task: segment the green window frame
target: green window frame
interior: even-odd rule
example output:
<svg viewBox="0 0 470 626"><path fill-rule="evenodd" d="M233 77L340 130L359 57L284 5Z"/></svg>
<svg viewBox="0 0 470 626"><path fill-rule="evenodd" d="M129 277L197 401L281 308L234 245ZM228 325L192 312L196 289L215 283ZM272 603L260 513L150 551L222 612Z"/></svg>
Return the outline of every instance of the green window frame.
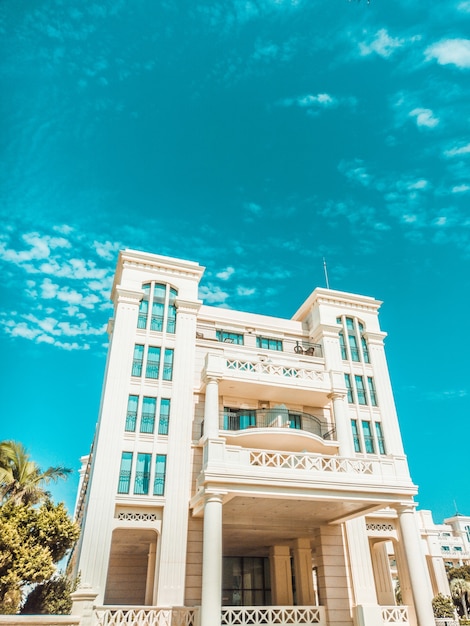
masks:
<svg viewBox="0 0 470 626"><path fill-rule="evenodd" d="M256 342L257 348L264 349L279 351L283 351L283 344L282 340L261 336L256 336Z"/></svg>
<svg viewBox="0 0 470 626"><path fill-rule="evenodd" d="M136 428L137 416L138 412L139 396L135 395L129 395L128 398L127 410L126 414L125 429L126 432L135 432Z"/></svg>
<svg viewBox="0 0 470 626"><path fill-rule="evenodd" d="M118 487L118 494L127 494L129 493L131 477L133 456L133 452L122 452L119 476Z"/></svg>
<svg viewBox="0 0 470 626"><path fill-rule="evenodd" d="M244 335L238 333L228 332L221 330L216 330L216 338L219 342L230 343L238 345L244 345Z"/></svg>
<svg viewBox="0 0 470 626"><path fill-rule="evenodd" d="M155 472L153 490L153 495L163 496L165 491L166 471L166 464L167 456L163 454L157 454L155 461Z"/></svg>

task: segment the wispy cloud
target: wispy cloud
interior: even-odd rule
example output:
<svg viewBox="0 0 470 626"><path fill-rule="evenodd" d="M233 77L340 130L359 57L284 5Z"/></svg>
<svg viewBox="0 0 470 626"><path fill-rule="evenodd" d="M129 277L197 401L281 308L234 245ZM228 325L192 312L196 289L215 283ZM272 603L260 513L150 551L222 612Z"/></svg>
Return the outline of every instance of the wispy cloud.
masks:
<svg viewBox="0 0 470 626"><path fill-rule="evenodd" d="M453 157L457 156L470 155L470 143L467 143L469 144L458 146L460 147L455 147L445 151L444 154L447 157Z"/></svg>
<svg viewBox="0 0 470 626"><path fill-rule="evenodd" d="M376 54L384 58L390 58L394 52L408 43L408 41L415 41L418 37L413 38L409 40L403 38L390 36L386 29L382 28L371 37L367 38L367 40L359 43L360 56L367 56L372 54Z"/></svg>
<svg viewBox="0 0 470 626"><path fill-rule="evenodd" d="M225 304L230 294L222 290L219 286L210 283L206 285L201 285L199 288L199 298L205 301L205 303L210 304L220 305Z"/></svg>
<svg viewBox="0 0 470 626"><path fill-rule="evenodd" d="M436 127L439 123L439 118L436 117L431 109L423 108L416 108L409 112L409 117L415 118L416 123L418 127L432 128Z"/></svg>
<svg viewBox="0 0 470 626"><path fill-rule="evenodd" d="M436 60L439 65L454 65L462 69L470 69L470 39L445 39L429 46L425 51L425 57L427 61Z"/></svg>
<svg viewBox="0 0 470 626"><path fill-rule="evenodd" d="M224 270L216 274L217 278L218 278L225 281L229 279L235 272L235 270L233 267L229 266Z"/></svg>

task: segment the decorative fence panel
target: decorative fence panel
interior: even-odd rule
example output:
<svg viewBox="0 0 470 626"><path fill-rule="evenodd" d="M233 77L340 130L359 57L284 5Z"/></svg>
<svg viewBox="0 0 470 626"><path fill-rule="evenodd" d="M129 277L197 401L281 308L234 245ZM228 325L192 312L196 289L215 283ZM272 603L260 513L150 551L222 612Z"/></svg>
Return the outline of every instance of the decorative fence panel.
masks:
<svg viewBox="0 0 470 626"><path fill-rule="evenodd" d="M95 615L94 626L197 626L198 609L194 608L162 608L160 609L95 609Z"/></svg>
<svg viewBox="0 0 470 626"><path fill-rule="evenodd" d="M328 457L310 454L296 454L270 451L254 450L250 450L250 464L256 466L305 470L339 472L352 472L360 474L373 474L373 469L372 462L358 459L352 459L337 457Z"/></svg>
<svg viewBox="0 0 470 626"><path fill-rule="evenodd" d="M382 617L384 625L403 626L409 626L408 611L407 606L382 606Z"/></svg>
<svg viewBox="0 0 470 626"><path fill-rule="evenodd" d="M323 607L258 607L260 606L246 607L223 607L221 625L224 626L319 626L326 626L325 611Z"/></svg>

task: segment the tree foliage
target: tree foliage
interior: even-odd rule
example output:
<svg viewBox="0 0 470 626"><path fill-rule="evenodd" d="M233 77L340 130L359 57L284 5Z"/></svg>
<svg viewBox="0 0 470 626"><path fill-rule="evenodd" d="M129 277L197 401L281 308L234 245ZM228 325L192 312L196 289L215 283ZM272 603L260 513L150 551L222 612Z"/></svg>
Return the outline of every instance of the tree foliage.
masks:
<svg viewBox="0 0 470 626"><path fill-rule="evenodd" d="M461 604L462 608L465 618L468 618L467 603L468 596L466 595L470 593L470 581L462 578L453 578L450 582L450 590L453 598Z"/></svg>
<svg viewBox="0 0 470 626"><path fill-rule="evenodd" d="M16 613L20 604L22 588L27 584L43 582L52 576L55 569L54 564L62 559L78 538L79 532L78 526L70 519L63 503L56 505L47 499L39 508L16 504L12 500L0 506L0 613Z"/></svg>
<svg viewBox="0 0 470 626"><path fill-rule="evenodd" d="M432 601L433 612L435 617L438 618L454 617L454 604L451 597L443 595L444 594L440 593L434 597Z"/></svg>
<svg viewBox="0 0 470 626"><path fill-rule="evenodd" d="M79 579L72 580L65 575L61 574L55 576L44 582L37 585L29 594L21 610L21 614L48 614L55 615L70 614L72 605L71 593L75 591L78 585Z"/></svg>
<svg viewBox="0 0 470 626"><path fill-rule="evenodd" d="M22 444L14 441L1 441L0 446L0 502L12 501L16 504L32 505L37 504L49 498L50 494L45 488L51 481L55 482L61 478L66 478L71 471L63 466L50 467L43 472L37 463L31 460L30 455Z"/></svg>
<svg viewBox="0 0 470 626"><path fill-rule="evenodd" d="M465 565L463 566L450 568L447 570L447 574L450 581L456 578L462 579L470 581L470 565Z"/></svg>

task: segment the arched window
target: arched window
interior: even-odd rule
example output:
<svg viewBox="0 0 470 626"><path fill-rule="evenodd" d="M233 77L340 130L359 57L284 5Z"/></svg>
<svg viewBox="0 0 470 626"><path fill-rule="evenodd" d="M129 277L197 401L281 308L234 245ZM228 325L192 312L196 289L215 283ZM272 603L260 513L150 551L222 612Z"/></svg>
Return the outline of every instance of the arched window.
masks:
<svg viewBox="0 0 470 626"><path fill-rule="evenodd" d="M144 293L143 297L140 303L137 327L144 330L148 328L152 331L163 332L165 327L167 333L174 334L176 329L176 299L178 294L177 290L165 284L151 282L142 285L142 289Z"/></svg>
<svg viewBox="0 0 470 626"><path fill-rule="evenodd" d="M362 361L366 363L370 363L368 347L363 323L355 318L343 316L336 319L337 323L342 326L339 336L340 346L342 359L358 362Z"/></svg>

